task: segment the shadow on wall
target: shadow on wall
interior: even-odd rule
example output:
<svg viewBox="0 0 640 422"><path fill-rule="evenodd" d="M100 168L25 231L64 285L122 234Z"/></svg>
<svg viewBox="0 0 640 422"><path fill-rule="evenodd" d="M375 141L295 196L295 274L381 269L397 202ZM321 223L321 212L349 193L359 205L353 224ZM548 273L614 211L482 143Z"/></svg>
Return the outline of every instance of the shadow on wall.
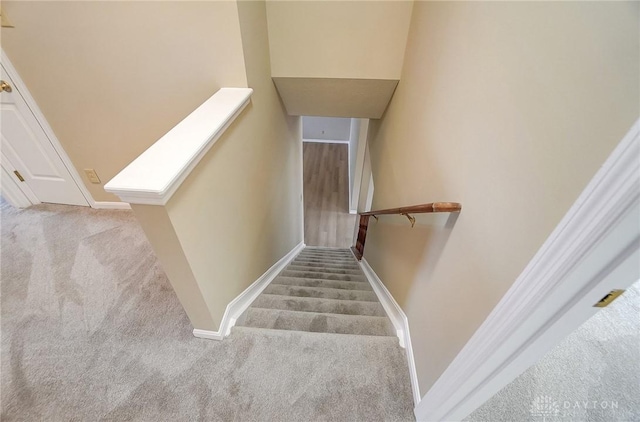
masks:
<svg viewBox="0 0 640 422"><path fill-rule="evenodd" d="M413 229L405 216L380 216L378 221L371 219L369 225L365 255L368 261L377 263L380 267L375 269L379 274L389 274L384 262L393 262L394 279L398 281L404 280L409 282L402 283L394 282L385 284L400 306L404 309L416 283L428 281L438 263L460 214L456 213L444 213L440 214L415 214L416 223ZM386 245L378 250L372 245ZM385 255L384 259L378 254Z"/></svg>

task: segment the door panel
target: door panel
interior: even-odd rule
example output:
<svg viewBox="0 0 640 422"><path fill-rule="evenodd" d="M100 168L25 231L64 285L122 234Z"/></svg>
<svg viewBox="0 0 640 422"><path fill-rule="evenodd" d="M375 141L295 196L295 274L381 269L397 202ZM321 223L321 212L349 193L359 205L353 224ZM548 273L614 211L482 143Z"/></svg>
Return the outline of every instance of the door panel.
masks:
<svg viewBox="0 0 640 422"><path fill-rule="evenodd" d="M41 202L88 206L87 201L84 197L40 125L4 69L2 68L2 79L13 87L12 92L1 92L0 97L0 117L1 129L0 148L8 160L3 160L3 167L9 162L16 168L7 168L7 173L12 174L15 169L23 176L24 182L35 197Z"/></svg>

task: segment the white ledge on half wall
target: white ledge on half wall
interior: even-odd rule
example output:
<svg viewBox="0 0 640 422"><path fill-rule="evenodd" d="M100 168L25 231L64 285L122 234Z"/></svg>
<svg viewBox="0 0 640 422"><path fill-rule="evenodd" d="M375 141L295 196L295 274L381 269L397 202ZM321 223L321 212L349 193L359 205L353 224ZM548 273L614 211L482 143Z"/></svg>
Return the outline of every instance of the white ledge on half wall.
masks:
<svg viewBox="0 0 640 422"><path fill-rule="evenodd" d="M115 194L123 201L135 204L165 205L189 174L212 146L247 105L253 92L252 88L222 88L212 96L162 137L133 161L105 185L105 191Z"/></svg>

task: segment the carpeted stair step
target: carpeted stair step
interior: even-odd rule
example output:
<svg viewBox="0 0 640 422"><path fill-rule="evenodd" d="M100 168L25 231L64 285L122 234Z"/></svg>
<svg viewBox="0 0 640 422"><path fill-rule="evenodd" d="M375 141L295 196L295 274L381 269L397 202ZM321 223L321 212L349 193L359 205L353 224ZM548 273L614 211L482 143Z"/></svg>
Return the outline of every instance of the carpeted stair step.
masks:
<svg viewBox="0 0 640 422"><path fill-rule="evenodd" d="M235 325L267 330L288 330L292 332L305 332L395 337L396 333L374 291L350 250L346 249L327 249L307 247L269 284L237 321Z"/></svg>
<svg viewBox="0 0 640 422"><path fill-rule="evenodd" d="M273 281L271 284L278 285L303 286L304 287L318 287L338 289L372 291L372 287L367 282L359 282L332 280L314 279L290 277L278 276Z"/></svg>
<svg viewBox="0 0 640 422"><path fill-rule="evenodd" d="M350 249L346 248L328 248L318 247L308 246L301 252L314 253L337 254L341 254L350 253Z"/></svg>
<svg viewBox="0 0 640 422"><path fill-rule="evenodd" d="M331 299L346 300L369 301L374 302L378 301L377 297L373 291L357 290L348 290L331 288L317 287L309 287L271 284L265 288L264 293L278 295L300 297L310 297Z"/></svg>
<svg viewBox="0 0 640 422"><path fill-rule="evenodd" d="M307 297L296 297L267 294L262 293L252 304L250 308L258 308L275 309L305 312L373 316L385 317L386 314L382 305L378 302L328 299Z"/></svg>
<svg viewBox="0 0 640 422"><path fill-rule="evenodd" d="M248 327L283 330L346 334L381 336L395 336L395 333L387 317L352 315L344 315L320 313L254 308L249 308L246 317L241 325Z"/></svg>
<svg viewBox="0 0 640 422"><path fill-rule="evenodd" d="M335 274L356 275L361 275L362 273L360 269L346 269L342 268L322 267L309 267L293 263L286 267L287 270L301 271L314 272L331 273Z"/></svg>
<svg viewBox="0 0 640 422"><path fill-rule="evenodd" d="M333 251L326 251L314 249L309 249L307 248L300 252L300 254L311 254L325 256L351 256L351 251L347 250Z"/></svg>
<svg viewBox="0 0 640 422"><path fill-rule="evenodd" d="M336 280L349 281L366 281L364 275L353 275L337 274L321 272L303 271L291 270L285 269L280 275L291 277L311 278L318 279Z"/></svg>
<svg viewBox="0 0 640 422"><path fill-rule="evenodd" d="M311 267L326 267L331 268L360 270L360 268L357 264L353 263L338 263L330 261L312 261L300 260L296 259L290 264Z"/></svg>
<svg viewBox="0 0 640 422"><path fill-rule="evenodd" d="M320 252L303 250L298 256L304 256L324 258L350 259L354 258L351 252L331 253L326 253Z"/></svg>
<svg viewBox="0 0 640 422"><path fill-rule="evenodd" d="M308 256L296 256L295 260L305 261L318 262L327 262L339 264L357 264L357 261L353 257L349 258L326 257Z"/></svg>
<svg viewBox="0 0 640 422"><path fill-rule="evenodd" d="M358 268L359 266L355 260L344 261L328 260L324 260L316 259L312 260L307 258L297 258L291 262L294 262L306 264L317 264L335 266L342 267L340 266L354 267Z"/></svg>

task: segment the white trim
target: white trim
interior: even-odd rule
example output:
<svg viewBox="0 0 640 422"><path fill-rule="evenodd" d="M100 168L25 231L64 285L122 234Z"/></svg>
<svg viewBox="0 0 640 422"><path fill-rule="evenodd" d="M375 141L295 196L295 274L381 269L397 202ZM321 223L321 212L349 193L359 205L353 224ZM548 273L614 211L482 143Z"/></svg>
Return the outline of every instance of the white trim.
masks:
<svg viewBox="0 0 640 422"><path fill-rule="evenodd" d="M131 208L130 204L125 202L116 202L98 201L94 201L91 205L92 208L97 209L107 209L126 210L130 210Z"/></svg>
<svg viewBox="0 0 640 422"><path fill-rule="evenodd" d="M424 397L415 410L417 421L461 420L537 360L550 348L595 312L591 305L609 291L610 283L631 284L638 276L637 260L640 242L640 230L637 224L640 202L640 121L636 121L631 129L594 177L513 285L449 366Z"/></svg>
<svg viewBox="0 0 640 422"><path fill-rule="evenodd" d="M419 386L411 342L408 320L406 315L383 283L365 259L357 261L371 285L386 313L394 326L401 347L405 349L415 406L420 402L420 396Z"/></svg>
<svg viewBox="0 0 640 422"><path fill-rule="evenodd" d="M336 140L316 139L308 139L302 138L303 142L314 143L319 143L340 144L349 144L349 140Z"/></svg>
<svg viewBox="0 0 640 422"><path fill-rule="evenodd" d="M349 210L349 214L355 215L353 214L358 214L357 210L353 209L351 209Z"/></svg>
<svg viewBox="0 0 640 422"><path fill-rule="evenodd" d="M0 49L1 64L14 84L14 88L19 92L22 97L54 149L64 165L67 169L73 181L80 191L89 206L94 202L93 198L86 187L83 181L51 127L24 83L3 49Z"/></svg>
<svg viewBox="0 0 640 422"><path fill-rule="evenodd" d="M204 156L249 103L253 90L249 88L222 88L146 150L105 185L105 191L116 194L125 202L138 204L165 205L186 178Z"/></svg>
<svg viewBox="0 0 640 422"><path fill-rule="evenodd" d="M304 185L304 147L302 139L303 139L303 118L298 116L299 130L299 136L296 141L300 140L300 163L299 181L300 195L300 210L301 214L300 226L302 242L304 243L305 239L305 218Z"/></svg>
<svg viewBox="0 0 640 422"><path fill-rule="evenodd" d="M221 331L214 331L198 329L193 329L193 335L196 337L205 339L216 340L223 340L224 336L219 332Z"/></svg>
<svg viewBox="0 0 640 422"><path fill-rule="evenodd" d="M269 284L298 254L306 245L302 241L271 267L260 277L239 295L227 305L218 331L212 331L197 329L193 329L193 335L197 337L209 339L221 340L229 334L231 329L242 314Z"/></svg>

